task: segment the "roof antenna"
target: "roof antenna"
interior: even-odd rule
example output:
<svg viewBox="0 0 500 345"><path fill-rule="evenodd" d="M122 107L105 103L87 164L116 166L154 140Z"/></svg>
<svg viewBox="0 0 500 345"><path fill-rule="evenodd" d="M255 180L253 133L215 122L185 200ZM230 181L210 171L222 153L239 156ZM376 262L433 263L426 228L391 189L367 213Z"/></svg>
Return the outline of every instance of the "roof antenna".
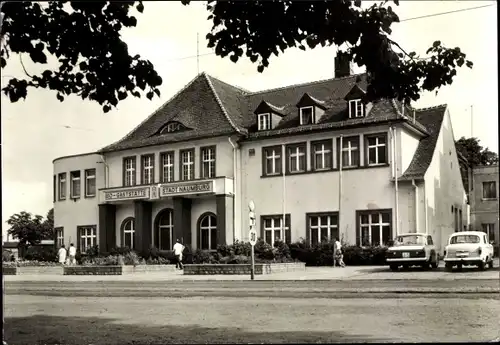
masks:
<svg viewBox="0 0 500 345"><path fill-rule="evenodd" d="M197 76L200 72L199 71L199 34L197 31L197 52L196 56L197 60Z"/></svg>
<svg viewBox="0 0 500 345"><path fill-rule="evenodd" d="M402 104L402 111L401 114L402 112L402 117L404 117L405 107L405 101L403 101Z"/></svg>

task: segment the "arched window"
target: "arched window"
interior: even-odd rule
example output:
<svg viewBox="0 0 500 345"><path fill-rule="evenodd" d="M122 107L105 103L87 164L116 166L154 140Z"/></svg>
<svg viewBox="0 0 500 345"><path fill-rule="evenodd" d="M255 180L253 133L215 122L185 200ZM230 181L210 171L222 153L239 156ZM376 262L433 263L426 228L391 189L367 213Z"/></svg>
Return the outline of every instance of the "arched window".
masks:
<svg viewBox="0 0 500 345"><path fill-rule="evenodd" d="M155 239L154 243L155 247L161 250L171 250L173 246L173 230L174 226L173 221L173 209L164 209L158 213L155 222Z"/></svg>
<svg viewBox="0 0 500 345"><path fill-rule="evenodd" d="M200 217L198 224L199 231L198 232L198 238L199 248L203 250L217 250L217 221L216 216L212 213L206 213Z"/></svg>
<svg viewBox="0 0 500 345"><path fill-rule="evenodd" d="M123 247L127 247L131 249L135 249L135 220L133 217L129 217L124 220L121 227L122 239L121 243Z"/></svg>

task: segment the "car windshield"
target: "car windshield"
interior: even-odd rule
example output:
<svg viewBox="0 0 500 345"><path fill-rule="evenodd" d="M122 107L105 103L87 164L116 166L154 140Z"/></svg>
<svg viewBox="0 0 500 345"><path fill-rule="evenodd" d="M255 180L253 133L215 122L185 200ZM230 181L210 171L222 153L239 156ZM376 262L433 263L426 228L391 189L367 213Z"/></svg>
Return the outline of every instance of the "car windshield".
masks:
<svg viewBox="0 0 500 345"><path fill-rule="evenodd" d="M424 236L416 235L402 235L404 236L399 236L395 239L394 244L394 246L417 245L424 245L425 243L425 238Z"/></svg>
<svg viewBox="0 0 500 345"><path fill-rule="evenodd" d="M457 235L450 238L450 244L467 243L480 243L480 237L476 235Z"/></svg>

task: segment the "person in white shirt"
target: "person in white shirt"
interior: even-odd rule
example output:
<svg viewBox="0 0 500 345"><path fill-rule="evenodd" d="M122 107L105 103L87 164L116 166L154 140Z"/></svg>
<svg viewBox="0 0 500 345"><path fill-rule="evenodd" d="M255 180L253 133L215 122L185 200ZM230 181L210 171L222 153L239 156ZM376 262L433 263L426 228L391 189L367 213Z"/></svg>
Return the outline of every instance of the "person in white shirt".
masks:
<svg viewBox="0 0 500 345"><path fill-rule="evenodd" d="M62 244L62 245L58 252L58 262L63 265L64 265L66 261L67 251L64 244Z"/></svg>
<svg viewBox="0 0 500 345"><path fill-rule="evenodd" d="M70 245L68 255L69 253L69 264L72 265L76 264L76 249L73 244L72 242Z"/></svg>
<svg viewBox="0 0 500 345"><path fill-rule="evenodd" d="M174 243L173 249L176 260L176 268L183 270L182 258L182 254L184 249L184 246L180 243L179 239L177 239L175 245Z"/></svg>
<svg viewBox="0 0 500 345"><path fill-rule="evenodd" d="M336 255L336 259L339 266L344 267L345 267L345 263L343 262L342 245L338 238L336 238L335 241Z"/></svg>

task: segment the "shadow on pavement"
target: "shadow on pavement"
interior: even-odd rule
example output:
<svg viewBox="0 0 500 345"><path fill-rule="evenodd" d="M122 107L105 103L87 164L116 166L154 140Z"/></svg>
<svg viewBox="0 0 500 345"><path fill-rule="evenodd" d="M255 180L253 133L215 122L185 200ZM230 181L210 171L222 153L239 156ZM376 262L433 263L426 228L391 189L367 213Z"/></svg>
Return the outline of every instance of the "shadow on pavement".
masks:
<svg viewBox="0 0 500 345"><path fill-rule="evenodd" d="M193 325L174 325L166 324L161 326L140 324L128 324L120 323L117 319L93 317L67 317L43 315L34 315L27 317L6 317L4 325L5 339L8 345L46 345L63 344L71 345L82 344L95 344L104 345L127 344L218 343L332 343L339 342L346 343L357 342L391 342L391 340L375 339L367 335L349 335L336 331L326 331L322 332L314 331L273 332L265 329L258 332L251 332L236 328L210 328Z"/></svg>
<svg viewBox="0 0 500 345"><path fill-rule="evenodd" d="M367 273L381 273L383 272L388 273L392 273L396 274L399 272L441 272L448 273L444 267L440 267L433 269L425 269L418 266L414 266L404 269L401 266L398 271L392 272L388 266L382 266L374 268L366 269L360 269L360 272ZM500 272L500 269L497 265L493 268L488 268L481 272L476 266L463 266L461 271L455 267L452 272L455 273L479 273L491 271L496 272Z"/></svg>

